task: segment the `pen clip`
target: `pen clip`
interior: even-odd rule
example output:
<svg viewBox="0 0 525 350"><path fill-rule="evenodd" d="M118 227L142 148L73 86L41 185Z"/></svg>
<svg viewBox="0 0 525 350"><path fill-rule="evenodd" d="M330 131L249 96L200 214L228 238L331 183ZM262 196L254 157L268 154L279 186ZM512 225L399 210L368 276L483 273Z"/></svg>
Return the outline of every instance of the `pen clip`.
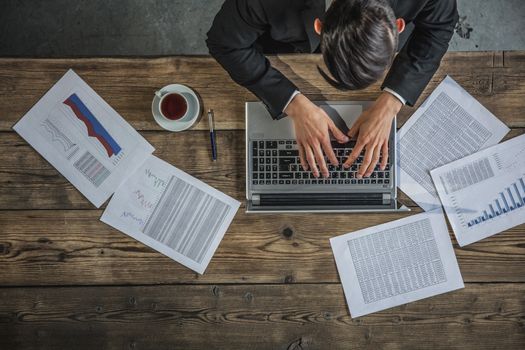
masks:
<svg viewBox="0 0 525 350"><path fill-rule="evenodd" d="M215 129L214 120L214 116L213 109L209 109L208 114L208 119L210 131L213 131Z"/></svg>

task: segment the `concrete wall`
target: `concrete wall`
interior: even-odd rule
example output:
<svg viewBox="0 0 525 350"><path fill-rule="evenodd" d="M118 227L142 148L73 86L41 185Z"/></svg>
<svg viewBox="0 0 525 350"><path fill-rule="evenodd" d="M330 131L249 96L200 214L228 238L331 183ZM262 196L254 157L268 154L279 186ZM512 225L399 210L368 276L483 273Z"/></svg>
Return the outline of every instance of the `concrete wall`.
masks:
<svg viewBox="0 0 525 350"><path fill-rule="evenodd" d="M51 57L72 56L157 55L208 54L204 41L206 33L223 0L5 0L0 0L0 56L47 56ZM464 38L456 33L450 46L450 50L525 50L525 0L458 0L460 16L465 17L461 22L459 32L463 34Z"/></svg>

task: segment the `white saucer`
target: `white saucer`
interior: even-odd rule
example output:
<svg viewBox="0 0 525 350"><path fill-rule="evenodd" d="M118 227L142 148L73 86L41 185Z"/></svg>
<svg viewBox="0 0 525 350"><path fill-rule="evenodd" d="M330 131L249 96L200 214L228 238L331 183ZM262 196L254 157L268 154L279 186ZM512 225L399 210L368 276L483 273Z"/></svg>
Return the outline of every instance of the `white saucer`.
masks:
<svg viewBox="0 0 525 350"><path fill-rule="evenodd" d="M178 93L184 96L188 103L188 109L185 115L180 120L170 120L161 115L159 101L160 103L160 98L155 94L152 104L152 113L156 122L163 128L167 130L176 132L186 130L190 128L198 122L202 114L202 108L200 100L196 93L190 88L181 84L172 84L165 86L158 91L162 94L167 93Z"/></svg>

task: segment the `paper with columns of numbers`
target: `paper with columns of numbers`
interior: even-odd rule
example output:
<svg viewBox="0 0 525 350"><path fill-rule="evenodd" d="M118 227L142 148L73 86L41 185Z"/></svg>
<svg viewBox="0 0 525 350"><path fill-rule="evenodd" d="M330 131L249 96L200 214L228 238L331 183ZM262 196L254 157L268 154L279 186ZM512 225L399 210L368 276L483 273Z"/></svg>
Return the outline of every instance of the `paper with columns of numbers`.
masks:
<svg viewBox="0 0 525 350"><path fill-rule="evenodd" d="M139 169L118 188L101 217L101 221L123 232L198 273L203 274L213 255L240 206L240 202L215 189L160 159L152 155Z"/></svg>
<svg viewBox="0 0 525 350"><path fill-rule="evenodd" d="M155 149L113 109L85 82L72 70L69 70L27 113L13 128L21 136L87 198L94 206L99 207L109 198L116 188L150 156Z"/></svg>
<svg viewBox="0 0 525 350"><path fill-rule="evenodd" d="M458 242L462 246L475 242L525 222L525 134L512 139L446 165L430 172Z"/></svg>
<svg viewBox="0 0 525 350"><path fill-rule="evenodd" d="M410 118L398 132L398 144L399 188L410 197L422 208L427 211L440 207L440 201L430 175L430 171L443 165L476 152L481 149L497 144L508 133L510 129L475 99L451 78L447 76Z"/></svg>
<svg viewBox="0 0 525 350"><path fill-rule="evenodd" d="M447 228L443 212L438 209L433 211L419 214L402 219L339 236L330 239L337 267L352 318L357 317L465 287L463 282Z"/></svg>

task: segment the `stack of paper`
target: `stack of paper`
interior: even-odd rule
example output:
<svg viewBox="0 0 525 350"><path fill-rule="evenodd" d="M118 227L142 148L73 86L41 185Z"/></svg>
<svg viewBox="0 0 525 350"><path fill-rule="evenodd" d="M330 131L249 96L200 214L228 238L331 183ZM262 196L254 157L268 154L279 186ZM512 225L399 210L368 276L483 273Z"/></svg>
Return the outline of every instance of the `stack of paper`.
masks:
<svg viewBox="0 0 525 350"><path fill-rule="evenodd" d="M398 136L399 187L427 212L400 220L333 238L331 244L351 314L355 317L463 287L462 281L450 240L441 206L442 201L459 244L464 245L525 222L525 136L494 146L510 131L507 127L448 76L447 76L400 130Z"/></svg>
<svg viewBox="0 0 525 350"><path fill-rule="evenodd" d="M422 208L427 211L440 207L441 204L430 174L431 170L476 152L481 149L497 144L508 133L509 128L498 119L455 82L452 78L447 76L404 125L398 133L399 188L410 197Z"/></svg>
<svg viewBox="0 0 525 350"><path fill-rule="evenodd" d="M199 273L203 273L240 205L237 201L157 158L151 155L155 149L73 71L69 70L13 128L75 186L87 198L98 208L117 190L104 213L101 220Z"/></svg>

